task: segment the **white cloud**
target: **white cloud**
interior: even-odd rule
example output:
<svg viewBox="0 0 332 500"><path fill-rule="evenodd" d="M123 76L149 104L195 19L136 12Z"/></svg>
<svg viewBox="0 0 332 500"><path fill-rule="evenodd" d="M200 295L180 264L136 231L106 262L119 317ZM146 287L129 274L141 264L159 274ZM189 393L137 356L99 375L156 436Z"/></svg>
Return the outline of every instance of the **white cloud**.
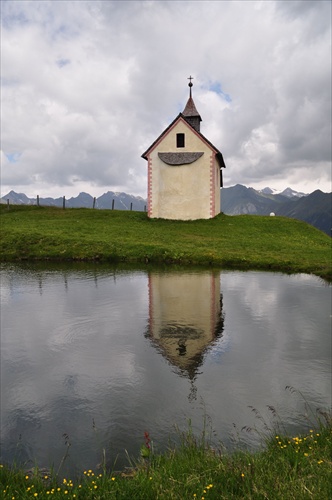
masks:
<svg viewBox="0 0 332 500"><path fill-rule="evenodd" d="M187 76L194 75L193 97L202 118L202 132L223 152L227 168L224 174L225 186L237 183L259 187L268 185L278 188L292 187L301 191L331 191L331 4L327 1L216 2L212 1L121 1L51 2L37 1L2 1L2 107L1 118L3 155L1 160L2 194L12 189L31 195L76 196L81 189L97 196L108 190L121 190L146 196L146 163L140 156L185 105L188 95Z"/></svg>

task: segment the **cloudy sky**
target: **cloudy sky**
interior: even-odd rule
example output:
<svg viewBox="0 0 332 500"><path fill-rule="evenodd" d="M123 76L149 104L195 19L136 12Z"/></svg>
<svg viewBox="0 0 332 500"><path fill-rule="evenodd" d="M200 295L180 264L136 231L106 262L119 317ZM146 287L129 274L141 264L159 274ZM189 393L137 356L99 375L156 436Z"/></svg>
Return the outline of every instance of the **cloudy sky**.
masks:
<svg viewBox="0 0 332 500"><path fill-rule="evenodd" d="M318 0L266 1L153 0L111 1L27 1L1 0L1 7L1 196L12 189L30 196L76 196L82 191L98 196L107 191L121 191L147 197L147 163L140 156L185 106L188 96L188 76L194 76L193 98L202 118L201 132L223 153L225 161L224 184L226 188L238 183L257 188L269 187L279 189L288 187L308 193L318 189L331 192L331 2Z"/></svg>

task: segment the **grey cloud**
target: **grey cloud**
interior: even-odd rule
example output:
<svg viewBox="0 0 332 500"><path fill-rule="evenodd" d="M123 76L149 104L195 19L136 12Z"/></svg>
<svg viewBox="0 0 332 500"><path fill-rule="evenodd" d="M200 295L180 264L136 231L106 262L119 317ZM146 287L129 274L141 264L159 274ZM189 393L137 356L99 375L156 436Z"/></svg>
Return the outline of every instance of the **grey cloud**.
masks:
<svg viewBox="0 0 332 500"><path fill-rule="evenodd" d="M328 0L299 0L285 1L283 0L275 2L276 13L287 22L292 22L295 28L297 24L300 26L303 34L303 39L306 44L311 40L317 38L321 38L324 33L331 33L331 2Z"/></svg>
<svg viewBox="0 0 332 500"><path fill-rule="evenodd" d="M291 2L287 0L282 0L275 3L277 13L279 11L287 17L293 20L299 17L306 17L312 13L323 12L329 12L329 0L292 0Z"/></svg>

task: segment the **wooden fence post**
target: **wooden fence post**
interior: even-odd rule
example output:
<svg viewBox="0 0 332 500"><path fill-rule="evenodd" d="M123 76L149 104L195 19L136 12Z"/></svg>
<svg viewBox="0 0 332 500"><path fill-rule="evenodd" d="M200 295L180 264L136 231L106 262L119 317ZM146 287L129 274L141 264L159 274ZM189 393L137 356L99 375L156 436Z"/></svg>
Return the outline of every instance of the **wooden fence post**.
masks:
<svg viewBox="0 0 332 500"><path fill-rule="evenodd" d="M37 205L39 208L39 195L37 195Z"/></svg>
<svg viewBox="0 0 332 500"><path fill-rule="evenodd" d="M113 198L112 203L112 210L114 210L114 201L115 201Z"/></svg>
<svg viewBox="0 0 332 500"><path fill-rule="evenodd" d="M96 198L95 196L93 199L93 210L95 208Z"/></svg>
<svg viewBox="0 0 332 500"><path fill-rule="evenodd" d="M9 211L9 199L7 199L7 208Z"/></svg>
<svg viewBox="0 0 332 500"><path fill-rule="evenodd" d="M65 209L65 196L63 196L63 209Z"/></svg>
<svg viewBox="0 0 332 500"><path fill-rule="evenodd" d="M132 211L133 202L132 204L131 202L130 207L130 211Z"/></svg>

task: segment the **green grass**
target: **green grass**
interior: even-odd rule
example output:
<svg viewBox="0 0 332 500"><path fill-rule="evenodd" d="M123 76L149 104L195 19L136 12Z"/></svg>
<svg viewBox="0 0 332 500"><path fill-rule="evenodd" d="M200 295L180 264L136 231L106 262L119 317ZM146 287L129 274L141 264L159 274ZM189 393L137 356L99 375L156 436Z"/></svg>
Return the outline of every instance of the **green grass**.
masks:
<svg viewBox="0 0 332 500"><path fill-rule="evenodd" d="M228 216L221 214L211 220L177 221L149 219L145 213L138 212L83 209L63 209L51 207L21 206L9 206L1 205L0 215L1 229L0 250L3 261L38 260L58 261L63 260L85 260L89 261L194 265L212 266L230 269L257 269L287 272L299 272L312 273L327 278L331 278L331 238L324 233L303 222L282 217L256 216L243 215L239 216Z"/></svg>
<svg viewBox="0 0 332 500"><path fill-rule="evenodd" d="M332 486L332 433L331 420L327 419L325 423L303 435L293 437L274 435L268 439L264 450L254 453L239 451L232 454L227 453L221 448L211 448L204 437L196 439L191 432L183 433L182 441L178 448L171 448L164 454L140 459L135 466L121 473L88 470L82 473L82 477L75 480L68 478L57 479L56 475L52 475L36 469L28 472L0 465L0 498L16 500L56 498L61 499L139 499L143 500L170 499L184 500L189 499L271 499L275 500L300 499L329 500Z"/></svg>

